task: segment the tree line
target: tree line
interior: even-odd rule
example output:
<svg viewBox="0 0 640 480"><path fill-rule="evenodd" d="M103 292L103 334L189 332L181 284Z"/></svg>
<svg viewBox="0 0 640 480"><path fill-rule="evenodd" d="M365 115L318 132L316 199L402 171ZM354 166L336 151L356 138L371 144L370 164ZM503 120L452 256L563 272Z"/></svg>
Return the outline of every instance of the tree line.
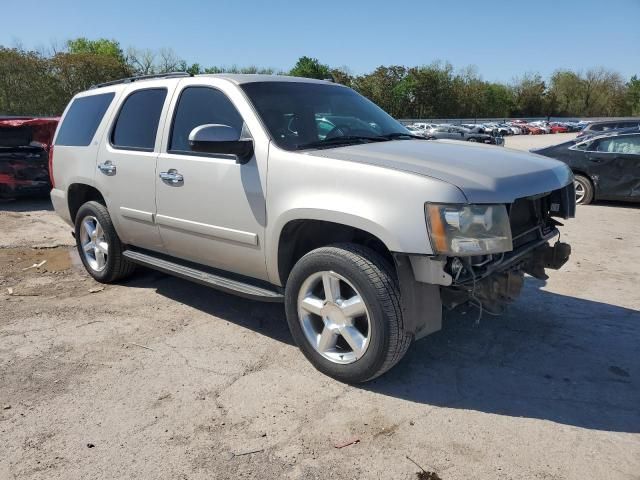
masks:
<svg viewBox="0 0 640 480"><path fill-rule="evenodd" d="M352 75L347 67L331 67L314 58L301 57L288 72L254 66L204 67L197 63L189 64L169 49L145 50L130 48L125 51L116 40L77 38L66 42L62 48L53 47L47 51L33 51L18 47L11 48L0 46L0 115L59 115L73 95L96 84L129 76L184 71L194 74L205 73L251 73L284 74L323 79L331 79L354 89L379 105L396 118L462 118L562 116L575 117L640 116L640 79L636 74L626 81L618 72L596 67L583 73L561 68L546 79L536 73L526 73L508 83L484 81L474 66L456 70L449 62L439 62L411 67L397 65L380 66L368 74Z"/></svg>

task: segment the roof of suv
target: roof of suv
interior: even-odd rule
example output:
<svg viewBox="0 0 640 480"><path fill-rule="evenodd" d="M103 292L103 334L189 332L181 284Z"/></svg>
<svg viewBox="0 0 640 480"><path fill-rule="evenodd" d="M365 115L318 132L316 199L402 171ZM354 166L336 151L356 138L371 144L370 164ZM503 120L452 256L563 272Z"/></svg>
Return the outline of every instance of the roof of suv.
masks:
<svg viewBox="0 0 640 480"><path fill-rule="evenodd" d="M213 77L226 79L237 84L242 84L258 82L292 82L315 83L323 84L332 83L330 80L321 80L309 78L280 75L270 74L232 74L222 73L220 74L207 74L195 75L198 77Z"/></svg>
<svg viewBox="0 0 640 480"><path fill-rule="evenodd" d="M157 74L129 77L94 85L91 89L101 88L111 86L122 85L149 80L155 80L196 77L203 77L218 78L227 80L238 85L259 82L291 82L304 83L325 84L334 83L330 80L320 80L310 78L271 74L233 74L227 73L190 75L186 72L169 72L165 74Z"/></svg>

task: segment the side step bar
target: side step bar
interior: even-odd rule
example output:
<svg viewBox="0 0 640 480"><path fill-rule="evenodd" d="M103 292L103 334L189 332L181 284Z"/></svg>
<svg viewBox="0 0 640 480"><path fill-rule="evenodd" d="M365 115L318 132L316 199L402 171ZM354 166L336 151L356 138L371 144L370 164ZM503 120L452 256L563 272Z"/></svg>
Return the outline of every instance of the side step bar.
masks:
<svg viewBox="0 0 640 480"><path fill-rule="evenodd" d="M284 295L275 289L272 290L241 281L225 277L219 274L210 272L185 265L150 254L134 250L126 250L122 253L127 259L137 264L188 280L225 292L237 295L254 300L270 302L284 302Z"/></svg>

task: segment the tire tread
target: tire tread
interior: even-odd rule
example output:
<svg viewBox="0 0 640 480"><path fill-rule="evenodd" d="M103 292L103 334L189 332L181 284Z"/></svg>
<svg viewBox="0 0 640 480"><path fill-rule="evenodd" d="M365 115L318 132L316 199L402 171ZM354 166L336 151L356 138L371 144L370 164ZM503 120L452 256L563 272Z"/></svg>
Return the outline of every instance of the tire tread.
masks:
<svg viewBox="0 0 640 480"><path fill-rule="evenodd" d="M127 278L134 272L136 265L128 260L123 255L124 248L116 232L106 206L96 201L89 201L82 205L78 211L77 218L80 218L80 213L86 208L90 208L98 219L104 230L109 233L112 238L109 254L113 257L113 269L112 267L105 277L98 277L89 272L98 281L102 283L110 283Z"/></svg>
<svg viewBox="0 0 640 480"><path fill-rule="evenodd" d="M339 243L316 249L306 254L303 258L313 255L319 255L331 257L339 262L349 261L363 272L370 282L374 289L389 327L388 345L384 352L385 356L377 369L365 378L359 381L364 382L369 381L385 373L399 362L407 352L413 340L413 334L407 332L403 320L400 299L400 293L394 269L381 255L369 248L357 244L347 243Z"/></svg>

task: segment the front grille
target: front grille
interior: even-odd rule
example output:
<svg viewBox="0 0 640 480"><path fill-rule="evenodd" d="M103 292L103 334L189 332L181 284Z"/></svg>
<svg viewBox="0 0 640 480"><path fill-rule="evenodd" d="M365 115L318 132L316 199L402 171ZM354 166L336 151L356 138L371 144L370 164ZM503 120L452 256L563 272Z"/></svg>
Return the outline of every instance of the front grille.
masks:
<svg viewBox="0 0 640 480"><path fill-rule="evenodd" d="M551 221L549 213L550 213L551 195L547 194L542 196L518 199L510 206L509 213L514 250L526 244L541 238L555 228Z"/></svg>

